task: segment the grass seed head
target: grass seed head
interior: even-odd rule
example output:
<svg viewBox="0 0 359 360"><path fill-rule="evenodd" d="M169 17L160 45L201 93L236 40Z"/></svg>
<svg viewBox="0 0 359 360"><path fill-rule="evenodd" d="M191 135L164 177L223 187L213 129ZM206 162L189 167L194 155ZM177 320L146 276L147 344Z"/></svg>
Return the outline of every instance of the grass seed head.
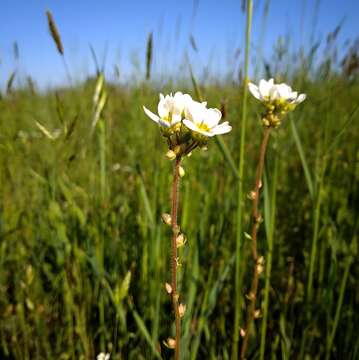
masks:
<svg viewBox="0 0 359 360"><path fill-rule="evenodd" d="M53 39L56 45L58 51L63 57L64 53L64 47L63 47L61 39L60 34L57 28L53 17L51 12L48 10L47 9L46 14L49 28L51 36Z"/></svg>

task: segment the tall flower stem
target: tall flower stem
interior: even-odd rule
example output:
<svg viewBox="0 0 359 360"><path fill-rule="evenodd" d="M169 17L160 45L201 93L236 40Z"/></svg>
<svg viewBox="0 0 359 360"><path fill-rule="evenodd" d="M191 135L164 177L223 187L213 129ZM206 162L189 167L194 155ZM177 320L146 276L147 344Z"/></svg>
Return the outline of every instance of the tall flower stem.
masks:
<svg viewBox="0 0 359 360"><path fill-rule="evenodd" d="M263 315L261 327L260 355L259 360L264 360L265 355L266 337L267 326L268 316L269 300L269 296L271 277L272 260L273 252L273 247L275 227L276 211L276 193L278 174L278 158L276 155L274 162L274 169L272 177L272 184L270 193L269 195L267 190L268 197L264 199L269 203L270 212L269 210L269 215L265 221L269 222L266 227L267 242L268 246L266 259L265 266L266 270L265 277L265 283L263 305Z"/></svg>
<svg viewBox="0 0 359 360"><path fill-rule="evenodd" d="M250 303L248 307L246 323L244 330L244 335L242 345L240 358L244 360L248 345L250 328L253 320L256 315L256 301L258 288L259 276L260 272L258 267L262 265L258 256L257 249L257 233L261 220L261 216L258 209L260 192L262 185L262 178L266 151L271 129L270 127L265 127L263 138L260 147L259 159L256 173L255 188L252 194L253 205L252 210L252 229L251 233L252 249L252 255L254 263L253 278L250 292L248 298L249 296Z"/></svg>
<svg viewBox="0 0 359 360"><path fill-rule="evenodd" d="M171 280L172 294L171 292L172 298L173 308L175 315L175 329L176 333L175 340L175 360L179 360L180 356L180 340L181 322L178 303L179 298L179 294L177 292L177 268L178 264L177 251L177 244L176 240L178 236L180 231L177 222L177 218L179 198L179 189L180 173L179 175L181 161L181 157L177 156L174 168L172 191L172 202L171 215L172 237L172 257L171 261L172 265L172 282Z"/></svg>

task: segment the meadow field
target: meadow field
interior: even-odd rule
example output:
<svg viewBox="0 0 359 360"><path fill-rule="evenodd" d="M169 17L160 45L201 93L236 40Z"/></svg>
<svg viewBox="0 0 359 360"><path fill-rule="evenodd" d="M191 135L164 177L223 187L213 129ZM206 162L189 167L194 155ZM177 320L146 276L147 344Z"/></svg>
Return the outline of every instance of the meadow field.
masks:
<svg viewBox="0 0 359 360"><path fill-rule="evenodd" d="M100 352L111 353L111 359L171 359L174 351L163 346L166 339L173 336L173 316L171 303L164 286L170 279L171 232L161 219L161 214L170 212L173 162L166 158L166 144L157 126L145 116L142 105L156 110L159 93L182 91L219 109L233 129L229 134L209 141L207 150L197 150L182 163L185 173L180 182L179 221L188 241L180 250L179 287L186 311L182 320L181 359L234 359L238 356L234 349L241 344L240 328L235 329L235 322L243 326L252 274L251 240L249 235L251 220L251 201L248 196L254 185L259 146L263 131L260 119L263 108L247 91L248 69L256 66L258 51L251 49L247 24L247 51L242 51L240 65L227 77L204 76L203 70L191 65L190 55L183 64L181 74L159 82L151 75L152 59L156 54L156 42L149 38L143 73L135 74L141 81L118 82L103 77L100 67L84 82L68 82L61 87L40 91L30 74L15 86L16 74L9 74L0 98L0 359L95 359ZM271 133L266 158L260 207L263 219L258 235L258 253L264 257L264 272L260 276L257 303L261 315L252 325L247 359L322 359L359 360L358 214L359 204L359 53L354 40L338 56L334 49L340 48L335 31L323 40L321 53L318 45L287 52L285 41L273 49L273 55L265 64L262 76L249 79L256 82L262 77L284 81L308 97Z"/></svg>

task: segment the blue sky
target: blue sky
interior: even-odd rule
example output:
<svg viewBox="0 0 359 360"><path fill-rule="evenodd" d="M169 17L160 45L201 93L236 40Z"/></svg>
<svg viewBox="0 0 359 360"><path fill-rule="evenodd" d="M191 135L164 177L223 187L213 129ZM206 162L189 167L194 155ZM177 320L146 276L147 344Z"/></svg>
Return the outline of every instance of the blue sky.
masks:
<svg viewBox="0 0 359 360"><path fill-rule="evenodd" d="M101 57L107 47L107 68L110 77L114 63L118 64L124 77L128 76L134 67L138 66L143 72L146 40L150 31L154 32L154 65L158 72L177 75L180 70L178 64L187 48L192 61L204 66L210 61L212 70L221 72L230 65L230 54L234 53L236 48L243 48L244 40L245 17L241 10L241 0L199 0L195 18L193 18L194 0L162 0L60 0L0 0L0 86L3 86L12 70L18 69L18 82L30 74L41 87L63 83L65 76L62 63L48 32L45 14L46 9L51 9L63 40L66 56L72 76L79 81L95 71L89 52L90 42ZM265 33L263 51L267 57L274 42L281 35L290 34L293 41L293 48L303 44L308 46L313 28L313 14L317 0L271 0ZM359 0L321 0L319 6L315 29L315 38L323 38L338 25L341 20L345 19L339 40L343 42L359 35ZM263 7L266 0L254 0L253 39L252 44L255 50L258 46L262 31ZM16 64L13 54L13 42L18 42L20 53L20 62ZM198 55L189 47L189 34L194 36L199 50Z"/></svg>

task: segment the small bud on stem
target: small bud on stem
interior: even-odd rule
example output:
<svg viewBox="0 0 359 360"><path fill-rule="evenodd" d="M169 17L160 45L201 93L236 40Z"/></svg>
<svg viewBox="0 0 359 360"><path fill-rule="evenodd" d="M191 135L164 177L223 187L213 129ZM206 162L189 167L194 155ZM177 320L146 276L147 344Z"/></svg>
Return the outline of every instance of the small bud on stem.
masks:
<svg viewBox="0 0 359 360"><path fill-rule="evenodd" d="M172 220L171 215L167 213L163 213L161 216L162 220L165 224L170 226L172 222Z"/></svg>
<svg viewBox="0 0 359 360"><path fill-rule="evenodd" d="M168 338L165 342L164 340L164 344L167 348L171 349L175 349L176 345L176 343L175 339L171 338Z"/></svg>
<svg viewBox="0 0 359 360"><path fill-rule="evenodd" d="M173 160L176 159L176 153L172 150L168 150L166 154L166 156L169 160Z"/></svg>
<svg viewBox="0 0 359 360"><path fill-rule="evenodd" d="M179 168L179 173L180 177L183 177L185 175L185 171L183 167L181 165Z"/></svg>
<svg viewBox="0 0 359 360"><path fill-rule="evenodd" d="M186 305L182 304L181 303L178 307L179 314L181 318L183 317L186 309Z"/></svg>
<svg viewBox="0 0 359 360"><path fill-rule="evenodd" d="M254 318L256 319L261 317L261 311L262 310L258 309L254 311Z"/></svg>
<svg viewBox="0 0 359 360"><path fill-rule="evenodd" d="M171 294L173 290L172 291L172 287L169 283L165 283L165 288L167 293L170 294Z"/></svg>
<svg viewBox="0 0 359 360"><path fill-rule="evenodd" d="M178 235L176 239L176 243L177 247L178 248L182 247L186 242L186 238L183 233L182 233Z"/></svg>

